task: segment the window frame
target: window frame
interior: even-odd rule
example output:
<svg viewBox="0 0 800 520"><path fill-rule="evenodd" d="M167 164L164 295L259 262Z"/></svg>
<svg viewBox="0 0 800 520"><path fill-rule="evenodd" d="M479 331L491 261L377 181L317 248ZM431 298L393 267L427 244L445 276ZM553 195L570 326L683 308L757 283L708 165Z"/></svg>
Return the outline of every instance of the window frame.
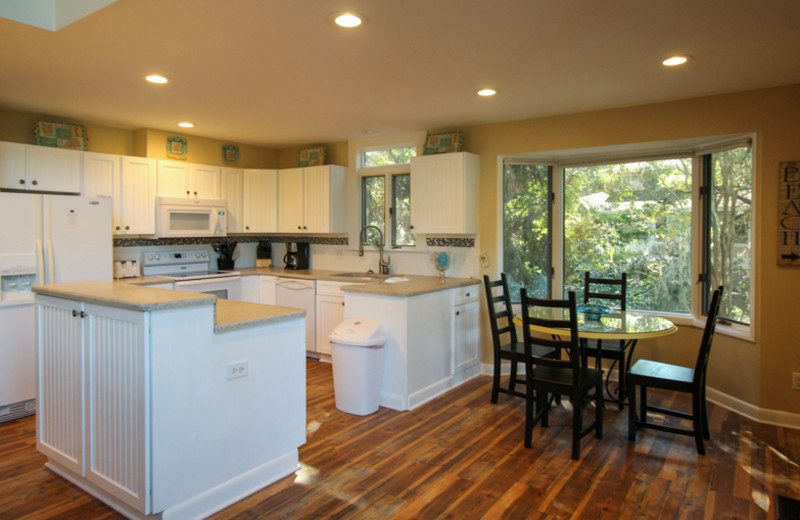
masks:
<svg viewBox="0 0 800 520"><path fill-rule="evenodd" d="M567 150L544 153L518 154L498 157L497 194L498 233L497 238L499 272L503 270L504 216L503 209L504 195L503 188L505 163L522 162L551 167L551 202L552 264L551 298L563 298L564 276L564 170L571 167L620 162L646 161L682 157L692 157L692 174L691 245L692 251L691 268L692 272L691 309L689 313L680 313L660 311L640 311L666 317L678 325L688 325L703 328L705 324L702 283L695 283L703 271L704 222L700 200L703 172L700 157L714 151L734 148L747 143L751 146L752 188L753 208L751 214L751 248L754 253L751 257L750 268L752 284L750 294L750 325L725 321L719 322L716 330L720 333L753 342L756 338L758 318L756 305L758 289L755 276L758 266L759 237L756 231L760 209L758 205L757 182L757 143L755 134L739 134L726 136L603 147Z"/></svg>

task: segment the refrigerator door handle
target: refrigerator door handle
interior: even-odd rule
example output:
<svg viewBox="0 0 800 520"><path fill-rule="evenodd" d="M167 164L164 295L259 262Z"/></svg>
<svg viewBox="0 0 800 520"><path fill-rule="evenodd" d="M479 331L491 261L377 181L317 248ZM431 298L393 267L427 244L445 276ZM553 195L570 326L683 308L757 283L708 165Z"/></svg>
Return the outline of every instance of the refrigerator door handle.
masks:
<svg viewBox="0 0 800 520"><path fill-rule="evenodd" d="M46 260L47 264L46 271L46 283L56 283L55 277L54 264L54 251L52 238L48 236L46 240L45 253Z"/></svg>

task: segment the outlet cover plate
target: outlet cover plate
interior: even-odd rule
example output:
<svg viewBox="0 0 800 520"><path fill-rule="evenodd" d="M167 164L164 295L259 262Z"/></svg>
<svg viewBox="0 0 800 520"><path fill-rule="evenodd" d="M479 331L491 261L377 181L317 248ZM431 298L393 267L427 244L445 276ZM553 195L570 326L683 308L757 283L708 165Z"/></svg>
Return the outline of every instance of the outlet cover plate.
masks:
<svg viewBox="0 0 800 520"><path fill-rule="evenodd" d="M226 364L226 379L229 380L245 377L248 375L248 360L234 362Z"/></svg>

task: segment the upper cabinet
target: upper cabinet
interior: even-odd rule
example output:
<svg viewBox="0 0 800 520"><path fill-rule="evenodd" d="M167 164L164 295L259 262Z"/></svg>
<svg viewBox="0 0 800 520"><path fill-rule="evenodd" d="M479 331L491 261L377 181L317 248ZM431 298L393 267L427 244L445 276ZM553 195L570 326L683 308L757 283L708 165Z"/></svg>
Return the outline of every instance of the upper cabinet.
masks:
<svg viewBox="0 0 800 520"><path fill-rule="evenodd" d="M480 165L478 156L467 152L419 156L411 159L411 216L412 228L415 233L432 234L474 234L478 232L478 189Z"/></svg>
<svg viewBox="0 0 800 520"><path fill-rule="evenodd" d="M162 197L204 199L222 199L221 169L219 167L191 164L174 161L158 160L157 196Z"/></svg>
<svg viewBox="0 0 800 520"><path fill-rule="evenodd" d="M345 231L344 209L342 205L344 198L345 167L327 165L283 170L278 173L278 207L279 211L278 222L278 231L282 233L337 233Z"/></svg>
<svg viewBox="0 0 800 520"><path fill-rule="evenodd" d="M15 143L0 142L0 187L8 189L52 192L63 193L79 193L81 189L81 153L77 151L40 146L27 145Z"/></svg>
<svg viewBox="0 0 800 520"><path fill-rule="evenodd" d="M114 194L112 202L112 219L114 227L114 234L155 234L155 200L157 177L157 164L156 159L122 156L120 174L114 180Z"/></svg>
<svg viewBox="0 0 800 520"><path fill-rule="evenodd" d="M278 231L278 170L265 170L255 169L253 170L244 170L243 175L242 220L244 233L273 233Z"/></svg>
<svg viewBox="0 0 800 520"><path fill-rule="evenodd" d="M222 199L225 200L227 209L227 233L243 233L242 213L243 195L243 170L236 168L221 168L222 182Z"/></svg>
<svg viewBox="0 0 800 520"><path fill-rule="evenodd" d="M122 157L118 155L89 152L83 153L83 188L81 192L84 196L93 197L113 197L113 187L114 179L118 178L121 166Z"/></svg>

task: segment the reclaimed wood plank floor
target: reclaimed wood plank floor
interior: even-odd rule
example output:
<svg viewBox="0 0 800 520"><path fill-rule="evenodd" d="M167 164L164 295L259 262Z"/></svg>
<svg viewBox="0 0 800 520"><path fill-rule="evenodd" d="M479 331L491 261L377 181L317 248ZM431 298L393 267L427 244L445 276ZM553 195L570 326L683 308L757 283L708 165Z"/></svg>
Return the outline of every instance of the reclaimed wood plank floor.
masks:
<svg viewBox="0 0 800 520"><path fill-rule="evenodd" d="M489 404L490 377L481 376L411 412L403 413L385 409L366 417L348 415L335 409L331 365L308 360L308 440L300 450L301 469L287 477L210 517L216 520L267 518L408 519L449 518L557 519L566 518L627 519L697 518L732 519L775 519L775 493L800 499L800 431L756 423L710 404L712 437L705 457L697 456L692 438L651 431L643 431L635 444L627 442L626 413L608 405L604 425L604 439L584 438L581 461L570 460L569 412L553 411L549 429L535 428L533 449L523 449L524 401L502 394L498 405ZM0 519L115 519L121 516L43 467L45 459L35 449L35 419L30 417L0 424ZM678 394L653 394L652 401L668 405L689 404Z"/></svg>

